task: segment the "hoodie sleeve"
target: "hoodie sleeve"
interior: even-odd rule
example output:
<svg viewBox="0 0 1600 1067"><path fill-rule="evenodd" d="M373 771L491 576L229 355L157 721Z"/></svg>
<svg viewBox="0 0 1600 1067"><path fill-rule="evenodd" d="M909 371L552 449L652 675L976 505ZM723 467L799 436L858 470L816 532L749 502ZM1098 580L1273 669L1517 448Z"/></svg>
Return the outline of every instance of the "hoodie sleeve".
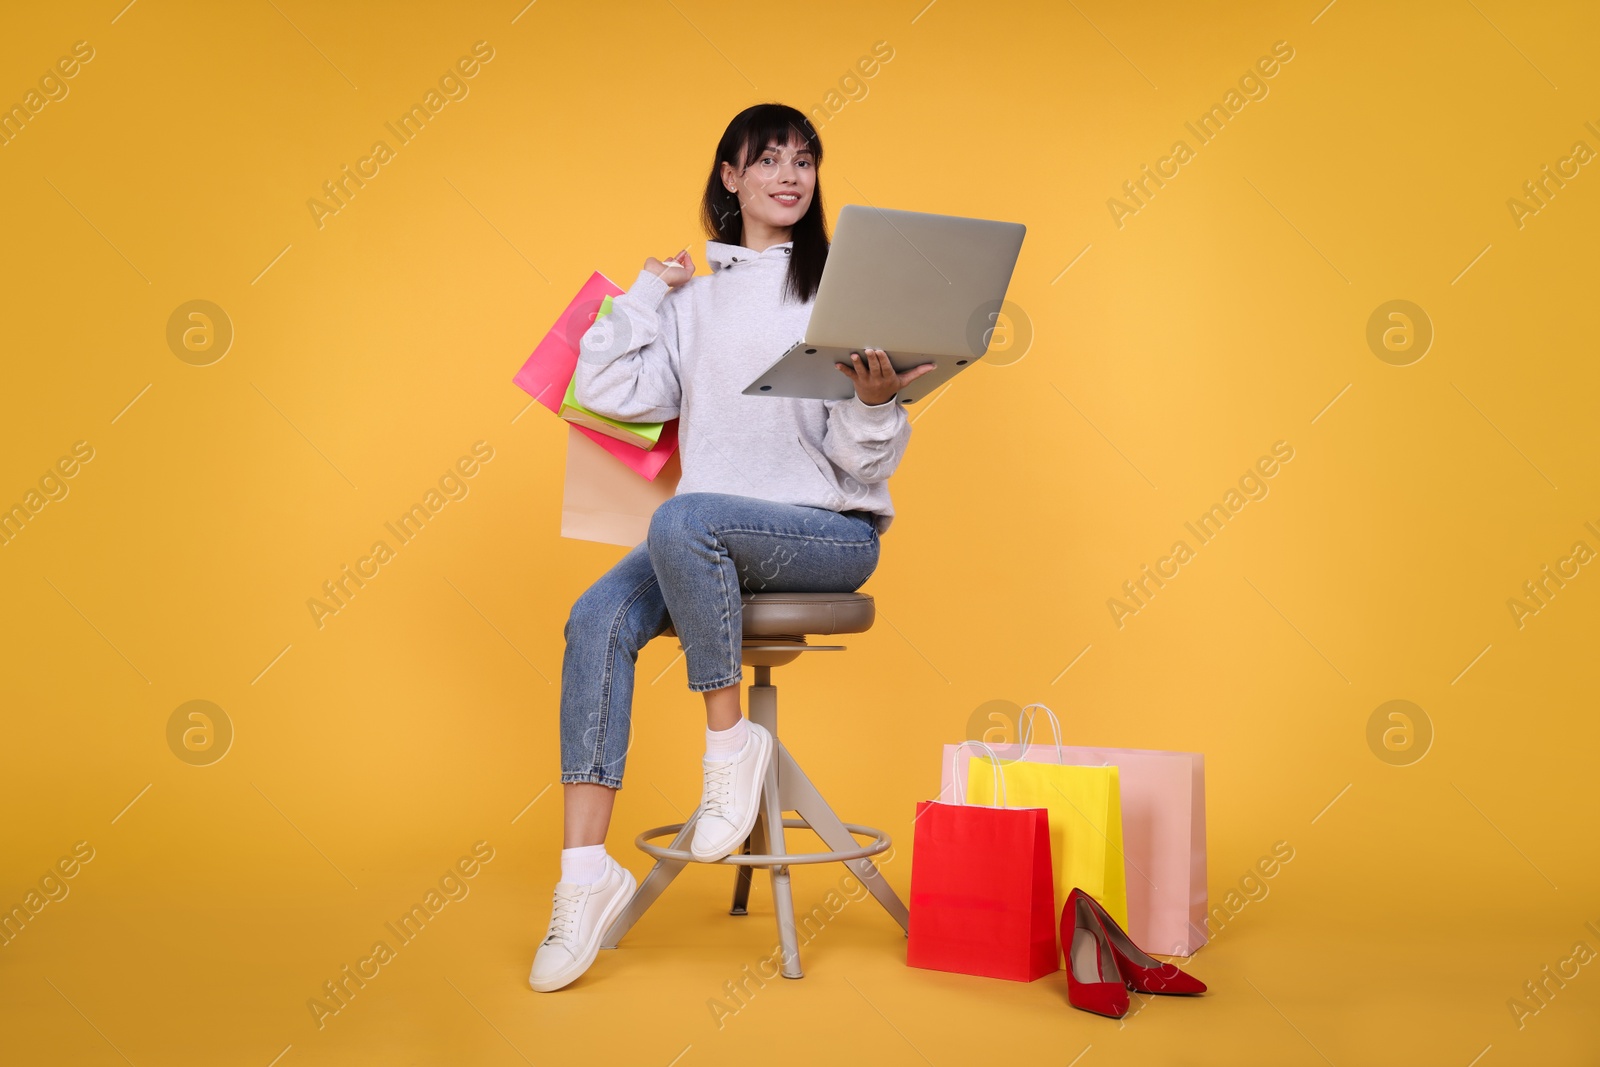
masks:
<svg viewBox="0 0 1600 1067"><path fill-rule="evenodd" d="M911 431L910 420L895 397L879 405L866 405L857 395L847 399L826 401L827 419L822 449L825 455L834 463L864 485L886 481L893 473L903 457Z"/></svg>
<svg viewBox="0 0 1600 1067"><path fill-rule="evenodd" d="M599 414L623 421L646 422L666 421L678 416L681 397L680 358L677 314L679 299L668 299L670 288L662 278L643 268L630 289L613 299L611 313L592 324L579 341L580 357L575 370L575 395L580 404Z"/></svg>

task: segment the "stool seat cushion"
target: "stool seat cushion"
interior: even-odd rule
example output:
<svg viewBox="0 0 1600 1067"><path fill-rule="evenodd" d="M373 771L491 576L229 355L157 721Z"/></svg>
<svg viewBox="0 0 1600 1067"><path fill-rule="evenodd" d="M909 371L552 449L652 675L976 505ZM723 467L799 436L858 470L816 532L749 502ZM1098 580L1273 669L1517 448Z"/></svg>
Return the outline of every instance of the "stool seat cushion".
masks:
<svg viewBox="0 0 1600 1067"><path fill-rule="evenodd" d="M870 595L858 593L804 592L772 592L741 594L742 632L745 637L769 637L860 633L869 630L875 618L874 598ZM670 623L662 636L678 636Z"/></svg>

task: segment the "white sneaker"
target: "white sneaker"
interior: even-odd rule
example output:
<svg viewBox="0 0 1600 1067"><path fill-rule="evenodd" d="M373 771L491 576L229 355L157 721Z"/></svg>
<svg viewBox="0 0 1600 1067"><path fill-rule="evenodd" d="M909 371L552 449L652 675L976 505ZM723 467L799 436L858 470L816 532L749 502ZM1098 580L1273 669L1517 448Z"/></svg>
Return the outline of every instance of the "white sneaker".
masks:
<svg viewBox="0 0 1600 1067"><path fill-rule="evenodd" d="M752 721L747 723L748 734L745 745L738 755L724 760L703 759L704 782L702 803L690 847L691 854L700 861L715 861L727 856L741 846L750 833L758 816L761 792L775 749L774 738L765 728Z"/></svg>
<svg viewBox="0 0 1600 1067"><path fill-rule="evenodd" d="M546 992L560 989L580 977L596 959L604 933L636 892L637 884L632 874L607 854L605 874L592 885L558 882L555 889L552 914L548 934L538 947L529 978L530 987L536 991Z"/></svg>

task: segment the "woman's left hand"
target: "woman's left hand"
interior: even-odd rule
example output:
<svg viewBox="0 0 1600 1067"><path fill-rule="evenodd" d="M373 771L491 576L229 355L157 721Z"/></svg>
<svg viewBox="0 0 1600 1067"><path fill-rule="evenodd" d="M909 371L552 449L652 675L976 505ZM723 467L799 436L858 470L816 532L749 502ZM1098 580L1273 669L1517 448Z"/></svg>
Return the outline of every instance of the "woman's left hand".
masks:
<svg viewBox="0 0 1600 1067"><path fill-rule="evenodd" d="M868 348L851 354L851 364L835 363L837 368L852 379L857 395L865 405L881 405L895 395L902 387L935 367L934 363L921 364L903 373L894 371L886 352L881 349Z"/></svg>

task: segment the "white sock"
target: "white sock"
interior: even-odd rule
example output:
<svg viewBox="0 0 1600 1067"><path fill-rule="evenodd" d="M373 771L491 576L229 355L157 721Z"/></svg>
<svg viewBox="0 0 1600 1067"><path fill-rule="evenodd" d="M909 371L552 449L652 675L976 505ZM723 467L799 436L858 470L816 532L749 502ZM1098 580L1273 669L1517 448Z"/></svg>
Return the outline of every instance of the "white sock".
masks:
<svg viewBox="0 0 1600 1067"><path fill-rule="evenodd" d="M600 879L606 871L606 847L602 844L565 848L561 852L561 881L583 885L592 884Z"/></svg>
<svg viewBox="0 0 1600 1067"><path fill-rule="evenodd" d="M708 727L706 731L707 750L706 758L716 761L733 758L743 749L748 732L747 721L742 715L732 727L721 731L713 730Z"/></svg>

